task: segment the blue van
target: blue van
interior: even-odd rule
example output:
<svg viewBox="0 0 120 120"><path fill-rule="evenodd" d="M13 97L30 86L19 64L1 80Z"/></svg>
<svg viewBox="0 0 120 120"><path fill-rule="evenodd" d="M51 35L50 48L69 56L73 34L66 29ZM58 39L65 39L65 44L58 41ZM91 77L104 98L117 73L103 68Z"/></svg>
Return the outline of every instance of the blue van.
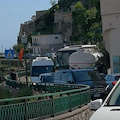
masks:
<svg viewBox="0 0 120 120"><path fill-rule="evenodd" d="M54 83L67 84L81 84L88 85L90 86L91 96L92 100L94 98L103 98L107 95L109 91L108 90L109 86L105 81L100 75L98 72L93 69L70 69L66 70L60 70L56 72L55 71L54 79Z"/></svg>

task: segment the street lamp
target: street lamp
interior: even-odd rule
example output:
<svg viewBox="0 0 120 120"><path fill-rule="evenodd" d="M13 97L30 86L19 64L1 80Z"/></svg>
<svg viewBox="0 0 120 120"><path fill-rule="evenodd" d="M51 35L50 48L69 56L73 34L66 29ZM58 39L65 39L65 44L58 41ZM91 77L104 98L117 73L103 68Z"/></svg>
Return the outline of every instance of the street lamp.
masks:
<svg viewBox="0 0 120 120"><path fill-rule="evenodd" d="M31 49L31 44L32 43L28 42L27 47L29 50L29 60L30 72L31 70L31 60L32 62L31 57L31 51L30 53Z"/></svg>
<svg viewBox="0 0 120 120"><path fill-rule="evenodd" d="M22 37L21 36L21 41L24 46L24 51L25 55L24 60L25 58L25 65L26 77L26 83L28 86L28 81L27 72L27 68L26 55L26 49L27 41L27 37L25 33L24 33Z"/></svg>

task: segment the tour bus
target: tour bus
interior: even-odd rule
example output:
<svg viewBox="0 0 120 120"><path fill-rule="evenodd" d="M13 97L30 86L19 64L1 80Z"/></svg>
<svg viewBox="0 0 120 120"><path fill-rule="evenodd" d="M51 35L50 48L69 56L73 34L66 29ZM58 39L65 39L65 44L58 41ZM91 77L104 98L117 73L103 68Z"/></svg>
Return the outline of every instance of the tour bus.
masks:
<svg viewBox="0 0 120 120"><path fill-rule="evenodd" d="M53 59L51 59L47 57L36 57L36 59L33 59L32 63L31 78L31 82L34 83L38 83L40 81L39 76L41 74L46 73L50 73L54 71L54 64L52 60Z"/></svg>

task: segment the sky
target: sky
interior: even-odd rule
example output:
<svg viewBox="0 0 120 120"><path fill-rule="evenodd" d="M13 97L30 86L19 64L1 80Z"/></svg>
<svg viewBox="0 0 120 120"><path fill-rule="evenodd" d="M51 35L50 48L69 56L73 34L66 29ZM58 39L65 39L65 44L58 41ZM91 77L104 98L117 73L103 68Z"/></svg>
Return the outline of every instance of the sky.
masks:
<svg viewBox="0 0 120 120"><path fill-rule="evenodd" d="M31 20L31 17L36 14L36 11L44 10L48 10L51 6L50 0L0 0L0 31L0 53L5 51L5 49L12 49L13 45L17 44L17 37L19 33L20 28L20 24L25 22Z"/></svg>

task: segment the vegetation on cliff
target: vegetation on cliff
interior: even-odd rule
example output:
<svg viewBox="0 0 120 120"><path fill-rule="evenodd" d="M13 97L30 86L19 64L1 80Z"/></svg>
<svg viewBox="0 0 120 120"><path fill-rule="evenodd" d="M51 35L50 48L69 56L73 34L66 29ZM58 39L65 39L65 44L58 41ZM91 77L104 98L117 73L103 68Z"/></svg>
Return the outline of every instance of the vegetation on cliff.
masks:
<svg viewBox="0 0 120 120"><path fill-rule="evenodd" d="M96 44L102 44L103 39L102 38L102 34L101 29L102 29L101 25L101 21L99 5L98 2L100 1L95 1L97 2L93 4L93 2L89 5L92 7L88 9L87 8L83 6L81 2L77 2L75 5L75 8L72 15L73 19L73 30L72 37L71 41L76 43L76 42L80 44L89 44L87 43Z"/></svg>
<svg viewBox="0 0 120 120"><path fill-rule="evenodd" d="M54 12L55 6L54 6L46 12L43 16L38 18L35 22L35 24L36 30L33 32L39 32L41 34L52 34L53 32L54 18Z"/></svg>
<svg viewBox="0 0 120 120"><path fill-rule="evenodd" d="M58 0L58 4L54 4L56 3L53 1L51 1L53 6L41 17L35 21L36 30L33 32L38 32L42 34L50 34L54 33L53 29L54 25L54 14L55 10L63 11L64 12L70 10L71 7L69 6L73 5L75 6L73 11L72 13L72 17L73 21L72 30L71 43L78 44L88 44L89 42L92 44L103 44L102 33L101 19L100 12L100 1L98 0L78 0Z"/></svg>

